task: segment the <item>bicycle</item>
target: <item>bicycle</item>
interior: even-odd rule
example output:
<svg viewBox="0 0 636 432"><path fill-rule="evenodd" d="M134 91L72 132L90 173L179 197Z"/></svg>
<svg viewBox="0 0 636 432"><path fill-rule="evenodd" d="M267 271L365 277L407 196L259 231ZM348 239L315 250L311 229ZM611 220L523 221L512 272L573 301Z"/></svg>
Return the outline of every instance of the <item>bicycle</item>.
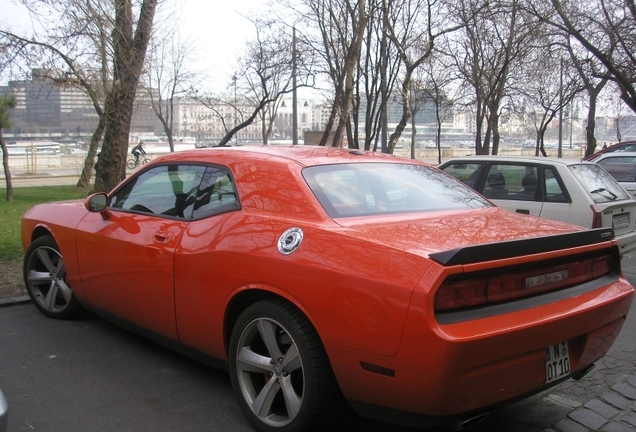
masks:
<svg viewBox="0 0 636 432"><path fill-rule="evenodd" d="M144 165L150 161L150 159L146 156L141 156L139 157L133 157L127 160L127 164L126 165L128 169L133 169L137 167L139 165Z"/></svg>

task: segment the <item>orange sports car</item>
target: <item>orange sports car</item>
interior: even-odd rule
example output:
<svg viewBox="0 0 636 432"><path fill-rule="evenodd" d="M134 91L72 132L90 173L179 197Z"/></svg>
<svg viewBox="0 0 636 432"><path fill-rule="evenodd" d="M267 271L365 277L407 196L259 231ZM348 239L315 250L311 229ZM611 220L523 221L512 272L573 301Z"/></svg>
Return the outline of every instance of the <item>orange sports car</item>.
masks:
<svg viewBox="0 0 636 432"><path fill-rule="evenodd" d="M85 200L37 205L23 216L24 276L29 294L40 311L53 318L72 318L85 308L149 338L228 370L239 405L255 428L262 431L326 430L347 402L362 416L414 426L443 424L464 425L480 420L497 406L585 374L610 347L625 321L635 291L621 274L619 251L611 228L587 230L567 224L506 212L447 174L422 162L357 150L302 146L266 146L205 149L178 152L159 157L141 168L110 192L94 194Z"/></svg>

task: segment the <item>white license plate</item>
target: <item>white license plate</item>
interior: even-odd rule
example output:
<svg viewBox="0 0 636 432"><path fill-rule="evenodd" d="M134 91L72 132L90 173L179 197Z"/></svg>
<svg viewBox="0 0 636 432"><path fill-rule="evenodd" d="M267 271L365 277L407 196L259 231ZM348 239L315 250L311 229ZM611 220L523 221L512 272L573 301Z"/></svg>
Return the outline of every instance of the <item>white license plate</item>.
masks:
<svg viewBox="0 0 636 432"><path fill-rule="evenodd" d="M613 216L612 221L613 228L620 228L624 227L629 226L630 221L629 220L629 213L621 213L623 214L618 214Z"/></svg>
<svg viewBox="0 0 636 432"><path fill-rule="evenodd" d="M567 341L549 346L546 350L546 357L545 361L546 371L546 383L548 383L569 375L571 366L570 361L569 350Z"/></svg>

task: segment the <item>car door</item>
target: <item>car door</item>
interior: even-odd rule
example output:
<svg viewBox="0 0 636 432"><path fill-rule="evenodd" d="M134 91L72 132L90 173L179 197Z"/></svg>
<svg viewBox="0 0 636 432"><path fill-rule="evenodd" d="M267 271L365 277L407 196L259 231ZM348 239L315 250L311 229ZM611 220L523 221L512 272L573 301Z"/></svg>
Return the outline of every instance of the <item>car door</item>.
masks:
<svg viewBox="0 0 636 432"><path fill-rule="evenodd" d="M633 198L636 198L636 156L632 155L627 156L619 153L615 155L607 156L596 163L604 168Z"/></svg>
<svg viewBox="0 0 636 432"><path fill-rule="evenodd" d="M79 267L86 297L92 305L117 317L164 336L177 339L174 296L174 275L175 249L191 217L198 189L205 167L194 165L171 164L157 166L139 173L110 195L108 209L110 216L105 218L99 213L91 213L79 224L77 238L77 250Z"/></svg>
<svg viewBox="0 0 636 432"><path fill-rule="evenodd" d="M485 180L481 188L480 192L500 207L513 212L536 216L541 216L543 205L541 197L541 190L539 187L539 167L533 164L515 163L493 163L489 165L485 174Z"/></svg>
<svg viewBox="0 0 636 432"><path fill-rule="evenodd" d="M543 166L541 170L540 182L543 204L541 217L554 220L570 223L589 228L591 227L591 216L590 204L581 193L580 186L573 184L573 179L569 175L569 189L556 167L550 166Z"/></svg>

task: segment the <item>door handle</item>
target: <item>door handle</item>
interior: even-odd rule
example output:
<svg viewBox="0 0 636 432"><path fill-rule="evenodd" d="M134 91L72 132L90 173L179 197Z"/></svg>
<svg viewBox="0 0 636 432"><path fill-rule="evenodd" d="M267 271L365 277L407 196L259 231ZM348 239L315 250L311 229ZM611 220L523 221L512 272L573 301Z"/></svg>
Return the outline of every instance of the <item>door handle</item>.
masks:
<svg viewBox="0 0 636 432"><path fill-rule="evenodd" d="M526 209L516 209L515 212L528 215L530 214L530 210Z"/></svg>
<svg viewBox="0 0 636 432"><path fill-rule="evenodd" d="M156 243L165 244L169 243L172 238L172 233L165 231L158 231L154 236L154 240Z"/></svg>

